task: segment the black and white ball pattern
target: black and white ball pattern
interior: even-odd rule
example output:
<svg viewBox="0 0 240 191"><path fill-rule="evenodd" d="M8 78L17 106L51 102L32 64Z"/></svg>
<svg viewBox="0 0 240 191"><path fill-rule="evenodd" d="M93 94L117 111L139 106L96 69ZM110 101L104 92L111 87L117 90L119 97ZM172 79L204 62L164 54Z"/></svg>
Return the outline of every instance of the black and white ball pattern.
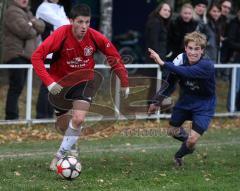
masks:
<svg viewBox="0 0 240 191"><path fill-rule="evenodd" d="M57 162L57 174L58 174L63 178L69 180L75 179L76 178L80 175L81 171L81 165L76 158L77 157L71 156L66 156L62 158Z"/></svg>

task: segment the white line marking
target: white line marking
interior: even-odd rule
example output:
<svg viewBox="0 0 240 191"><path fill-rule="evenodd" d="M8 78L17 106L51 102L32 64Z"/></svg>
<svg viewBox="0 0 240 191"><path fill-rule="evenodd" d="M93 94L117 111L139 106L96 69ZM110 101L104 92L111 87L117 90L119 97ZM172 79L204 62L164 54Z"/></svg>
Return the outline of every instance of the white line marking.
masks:
<svg viewBox="0 0 240 191"><path fill-rule="evenodd" d="M92 153L117 152L129 152L140 151L144 149L145 151L149 150L162 149L167 149L178 148L180 145L180 141L179 144L169 145L160 145L162 144L156 145L151 145L145 146L147 145L141 144L137 145L135 144L128 146L125 145L117 146L114 148L104 148L94 149L88 148L82 149L80 150L80 154L88 153ZM55 153L53 152L47 151L43 151L39 150L39 151L34 150L33 152L26 152L14 154L9 152L5 154L1 154L0 157L0 159L11 158L31 157L35 157L36 156L40 157L41 156L52 155ZM216 146L214 147L225 145L240 145L240 140L234 140L236 141L226 142L207 142L201 143L197 145L199 147L208 146Z"/></svg>

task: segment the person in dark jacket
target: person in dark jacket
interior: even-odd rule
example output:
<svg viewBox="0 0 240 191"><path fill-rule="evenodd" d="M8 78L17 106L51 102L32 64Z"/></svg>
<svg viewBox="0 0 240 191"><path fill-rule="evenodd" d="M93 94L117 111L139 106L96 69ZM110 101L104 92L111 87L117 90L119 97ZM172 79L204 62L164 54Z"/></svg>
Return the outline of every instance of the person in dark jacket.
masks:
<svg viewBox="0 0 240 191"><path fill-rule="evenodd" d="M198 23L194 20L193 19L193 8L191 4L187 3L188 4L184 4L181 8L180 15L175 19L170 22L169 32L168 36L169 40L169 49L172 53L171 58L175 58L178 55L184 51L184 36L188 33L195 31Z"/></svg>
<svg viewBox="0 0 240 191"><path fill-rule="evenodd" d="M230 12L232 8L232 0L221 0L219 3L221 10L221 15L219 19L220 24L221 28L221 36L224 37L225 37L226 30L227 24L228 24L230 20L229 18Z"/></svg>
<svg viewBox="0 0 240 191"><path fill-rule="evenodd" d="M208 4L208 0L193 0L192 3L192 4L194 8L194 12L193 16L194 20L198 22L198 25L197 30L204 33L206 35L207 35L204 30L205 30L205 27L204 27L207 21L206 16L206 12Z"/></svg>
<svg viewBox="0 0 240 191"><path fill-rule="evenodd" d="M240 32L240 10L238 10L237 15L229 24L228 29L226 36L228 43L228 48L231 50L232 54L232 59L231 57L232 62L236 63L240 63L240 40L239 36ZM237 69L237 73L236 86L236 98L235 111L240 111L240 69ZM227 107L229 111L231 111L230 104L231 93L231 89L229 88L228 99L228 103ZM231 86L231 81L230 79L230 83L229 87L232 87Z"/></svg>
<svg viewBox="0 0 240 191"><path fill-rule="evenodd" d="M208 0L193 0L192 3L192 4L194 8L194 12L193 17L196 22L198 22L198 24L196 28L196 31L198 31L206 35L208 41L209 35L208 27L206 26L207 22L206 11L207 13Z"/></svg>
<svg viewBox="0 0 240 191"><path fill-rule="evenodd" d="M149 106L148 114L155 113L159 108L164 97L166 96L170 96L172 87L178 82L181 90L179 98L173 109L170 121L170 129L169 134L179 141L183 142L180 148L175 154L174 159L177 166L182 166L183 162L182 159L185 155L193 153L197 142L202 135L207 130L215 112L216 100L215 85L215 74L214 63L209 59L203 57L207 42L206 36L203 34L195 31L186 35L184 40L185 48L185 53L180 55L172 62L164 62L154 50L149 49L150 57L157 63L169 71L169 75L167 79L167 86L162 85L159 91L154 97L154 102ZM192 120L192 128L188 134L181 125L187 120Z"/></svg>
<svg viewBox="0 0 240 191"><path fill-rule="evenodd" d="M155 50L160 55L161 55L164 59L167 54L168 50L167 44L168 40L168 29L171 16L171 9L170 5L164 2L159 4L156 9L151 12L149 16L146 24L145 33L145 41L146 47L149 47ZM154 77L151 80L150 86L147 98L149 104L153 95L155 94L156 90L156 70L150 70L148 69L144 71L144 74L150 77ZM152 63L152 59L147 59L146 62L148 63Z"/></svg>
<svg viewBox="0 0 240 191"><path fill-rule="evenodd" d="M220 42L220 63L228 63L230 60L232 53L233 52L229 49L228 44L227 35L226 35L228 32L228 26L231 19L230 18L230 13L232 8L232 4L233 4L232 0L221 0L219 3L219 4L221 8L221 15L219 20L220 26L220 35L221 33ZM230 73L229 69L223 68L225 69L219 69L221 76L224 80L228 80L229 73Z"/></svg>
<svg viewBox="0 0 240 191"><path fill-rule="evenodd" d="M171 15L171 8L169 4L165 3L162 3L158 5L158 7L152 12L151 12L148 18L146 25L145 35L146 47L151 47L155 49L164 59L167 53L167 38L169 23Z"/></svg>
<svg viewBox="0 0 240 191"><path fill-rule="evenodd" d="M212 3L208 9L207 14L207 24L209 37L208 35L208 41L206 49L206 54L216 63L218 63L218 54L220 42L220 26L219 19L221 15L221 9L218 3Z"/></svg>

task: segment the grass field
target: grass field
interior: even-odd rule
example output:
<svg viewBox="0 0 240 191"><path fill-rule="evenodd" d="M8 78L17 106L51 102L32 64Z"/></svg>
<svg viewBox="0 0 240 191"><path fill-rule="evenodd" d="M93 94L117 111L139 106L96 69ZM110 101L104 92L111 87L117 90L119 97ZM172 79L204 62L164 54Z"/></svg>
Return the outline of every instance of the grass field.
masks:
<svg viewBox="0 0 240 191"><path fill-rule="evenodd" d="M200 191L211 190L218 191L239 191L240 167L240 128L231 128L239 126L240 120L236 120L233 124L230 120L218 119L212 124L212 128L200 141L197 150L193 155L186 157L184 168L178 169L174 167L172 159L174 154L181 144L162 133L155 136L137 136L137 130L130 136L118 130L114 136L100 133L100 136L84 137L84 140L80 140L81 153L80 160L83 167L82 173L80 177L73 181L69 181L63 180L53 172L48 171L49 162L50 162L59 145L60 137L53 132L37 127L33 129L25 127L0 126L0 191L29 190L85 190L107 190L118 191L133 190L146 191L150 190L183 191L187 190ZM224 81L220 80L217 86L218 104L217 111L222 112L226 111L226 106L228 83ZM25 114L25 90L19 99L20 113L20 118L24 118ZM3 86L0 83L0 95L3 99L0 102L0 108L4 108L7 88L6 82ZM34 118L35 115L35 108L39 82L34 82L36 83L33 95L32 112ZM149 128L156 126L156 124L143 123L139 120L138 124L140 127ZM136 124L132 124L129 121L121 125L127 128L136 128ZM4 119L4 109L0 110L0 119ZM110 132L112 127L116 129L118 125L112 124L110 128ZM98 99L102 101L106 99L98 95ZM95 132L91 128L90 133ZM167 123L159 125L166 126ZM107 99L105 104L109 104ZM173 98L176 98L175 93Z"/></svg>
<svg viewBox="0 0 240 191"><path fill-rule="evenodd" d="M185 164L183 168L177 169L173 166L172 157L178 148L180 143L163 134L156 136L142 136L137 134L129 136L125 130L111 137L98 139L86 140L80 140L81 153L80 158L83 168L81 176L73 181L62 180L55 173L48 171L48 166L51 159L58 146L58 140L50 141L31 140L18 143L14 142L2 144L0 146L0 190L60 190L110 190L115 191L122 190L161 190L178 191L193 190L230 191L239 190L240 170L240 128L233 128L231 129L211 129L204 135L199 143L197 150L194 154L185 158Z"/></svg>

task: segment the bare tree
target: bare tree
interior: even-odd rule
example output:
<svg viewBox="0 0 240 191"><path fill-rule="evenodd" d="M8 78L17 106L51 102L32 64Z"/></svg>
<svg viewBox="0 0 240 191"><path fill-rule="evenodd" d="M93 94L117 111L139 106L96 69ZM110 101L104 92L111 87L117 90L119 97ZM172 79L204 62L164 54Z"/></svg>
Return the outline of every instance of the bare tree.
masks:
<svg viewBox="0 0 240 191"><path fill-rule="evenodd" d="M112 38L112 18L113 4L113 0L100 0L100 30L107 38L111 40ZM102 73L105 79L105 83L103 83L103 88L105 89L109 88L108 85L109 81L108 80L109 72L106 70L102 70ZM98 54L95 58L97 62L98 63L103 64L105 60L105 56L102 54ZM107 92L106 90L105 92Z"/></svg>
<svg viewBox="0 0 240 191"><path fill-rule="evenodd" d="M169 0L165 1L173 8L174 11L175 1L176 0Z"/></svg>
<svg viewBox="0 0 240 191"><path fill-rule="evenodd" d="M113 0L101 0L100 3L100 13L101 11L100 18L100 30L105 36L111 40L112 36L112 18L113 4Z"/></svg>

